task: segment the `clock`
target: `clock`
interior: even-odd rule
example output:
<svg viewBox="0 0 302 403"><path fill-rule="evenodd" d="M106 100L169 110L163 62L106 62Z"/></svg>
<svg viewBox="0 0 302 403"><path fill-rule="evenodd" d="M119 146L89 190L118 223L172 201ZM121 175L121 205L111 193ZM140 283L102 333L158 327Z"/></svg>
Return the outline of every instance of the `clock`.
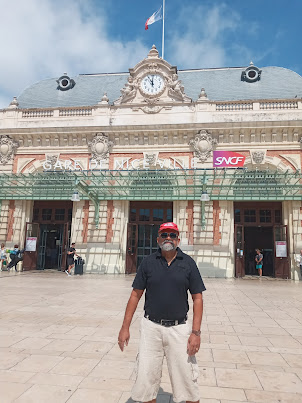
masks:
<svg viewBox="0 0 302 403"><path fill-rule="evenodd" d="M150 95L157 95L163 90L165 85L164 80L164 79L161 75L157 74L148 74L142 78L140 86L143 93Z"/></svg>

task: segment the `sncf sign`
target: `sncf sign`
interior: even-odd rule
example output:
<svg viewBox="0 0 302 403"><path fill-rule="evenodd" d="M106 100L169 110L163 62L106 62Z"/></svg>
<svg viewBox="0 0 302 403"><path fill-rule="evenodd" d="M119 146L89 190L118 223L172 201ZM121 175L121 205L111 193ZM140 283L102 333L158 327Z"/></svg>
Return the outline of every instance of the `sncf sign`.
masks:
<svg viewBox="0 0 302 403"><path fill-rule="evenodd" d="M235 167L243 167L244 165L245 160L245 156L235 152L223 151L213 151L213 167L230 167L228 168Z"/></svg>

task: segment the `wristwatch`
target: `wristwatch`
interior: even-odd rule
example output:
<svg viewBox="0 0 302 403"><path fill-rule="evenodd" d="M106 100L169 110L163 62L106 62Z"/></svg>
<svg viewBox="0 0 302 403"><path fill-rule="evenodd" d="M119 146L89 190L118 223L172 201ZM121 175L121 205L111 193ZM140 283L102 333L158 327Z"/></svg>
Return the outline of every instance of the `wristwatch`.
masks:
<svg viewBox="0 0 302 403"><path fill-rule="evenodd" d="M193 330L190 332L197 336L200 336L201 335L201 331L199 330Z"/></svg>

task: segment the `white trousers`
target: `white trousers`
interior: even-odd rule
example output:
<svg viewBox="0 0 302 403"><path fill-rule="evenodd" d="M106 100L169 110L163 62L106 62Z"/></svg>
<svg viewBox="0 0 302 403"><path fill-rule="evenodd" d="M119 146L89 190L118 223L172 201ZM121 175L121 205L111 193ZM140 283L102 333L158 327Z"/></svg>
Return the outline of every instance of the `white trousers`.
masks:
<svg viewBox="0 0 302 403"><path fill-rule="evenodd" d="M190 323L168 327L157 324L143 317L141 321L139 352L137 359L137 374L136 381L132 390L132 399L135 401L146 402L156 398L160 386L162 371L163 358L166 357L172 387L174 402L188 401L199 401L199 388L197 382L199 371L195 356L188 356L187 351L187 344L191 329Z"/></svg>

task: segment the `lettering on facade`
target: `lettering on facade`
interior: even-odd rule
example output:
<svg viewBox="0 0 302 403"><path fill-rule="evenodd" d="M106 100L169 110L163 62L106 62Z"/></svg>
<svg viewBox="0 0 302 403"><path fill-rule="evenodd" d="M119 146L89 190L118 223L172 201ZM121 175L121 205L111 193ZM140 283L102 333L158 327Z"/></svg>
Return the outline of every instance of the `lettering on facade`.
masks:
<svg viewBox="0 0 302 403"><path fill-rule="evenodd" d="M243 167L246 158L245 156L235 152L223 151L213 151L213 167L218 167L222 168L227 167L231 168L238 167Z"/></svg>
<svg viewBox="0 0 302 403"><path fill-rule="evenodd" d="M138 159L124 158L114 161L114 170L141 170L164 169L193 169L197 167L198 158L192 158L190 163L186 160L173 157L163 159L157 158L156 161L152 160L151 162L147 155L145 158ZM62 161L58 160L54 163L46 159L42 164L44 171L78 171L83 169L79 160L68 160ZM88 170L97 171L108 169L108 165L107 160L101 160L91 159L89 162Z"/></svg>

